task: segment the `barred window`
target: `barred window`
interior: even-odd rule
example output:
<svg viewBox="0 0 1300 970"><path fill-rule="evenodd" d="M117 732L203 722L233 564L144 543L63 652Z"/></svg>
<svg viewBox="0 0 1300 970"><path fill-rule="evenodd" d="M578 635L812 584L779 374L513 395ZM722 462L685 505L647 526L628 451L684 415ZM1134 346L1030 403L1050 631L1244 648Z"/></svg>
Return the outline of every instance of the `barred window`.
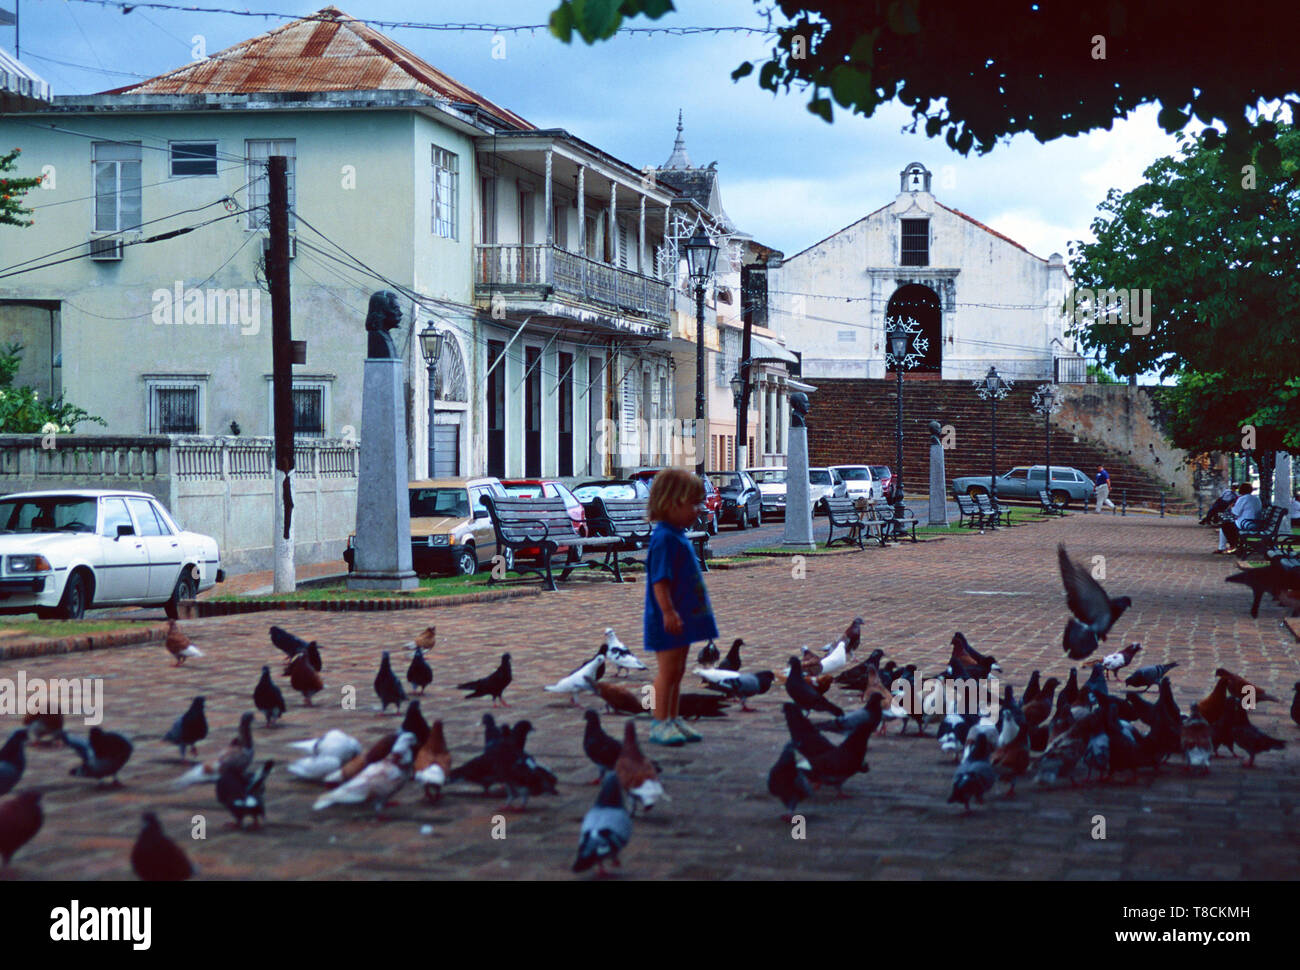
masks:
<svg viewBox="0 0 1300 970"><path fill-rule="evenodd" d="M294 432L295 436L322 437L325 431L324 422L324 388L320 386L310 387L293 386L292 397L294 417Z"/></svg>
<svg viewBox="0 0 1300 970"><path fill-rule="evenodd" d="M433 235L445 238L458 239L458 155L435 146L431 147L433 170Z"/></svg>
<svg viewBox="0 0 1300 970"><path fill-rule="evenodd" d="M929 266L928 246L929 219L902 219L902 236L900 266Z"/></svg>
<svg viewBox="0 0 1300 970"><path fill-rule="evenodd" d="M171 384L155 383L149 387L149 434L198 434L201 429L200 413L201 399L200 386L196 384Z"/></svg>

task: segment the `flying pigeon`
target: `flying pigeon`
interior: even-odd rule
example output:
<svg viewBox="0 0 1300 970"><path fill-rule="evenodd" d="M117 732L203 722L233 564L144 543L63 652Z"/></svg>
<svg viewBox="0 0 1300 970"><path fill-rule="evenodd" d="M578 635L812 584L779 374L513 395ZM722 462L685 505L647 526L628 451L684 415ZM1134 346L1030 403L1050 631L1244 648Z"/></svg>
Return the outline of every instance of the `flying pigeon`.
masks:
<svg viewBox="0 0 1300 970"><path fill-rule="evenodd" d="M11 733L4 746L0 748L0 795L6 794L16 786L25 769L25 757L24 748L28 735L27 729L19 728Z"/></svg>
<svg viewBox="0 0 1300 970"><path fill-rule="evenodd" d="M811 787L808 774L811 770L811 765L805 757L797 751L793 742L789 742L785 746L775 765L770 769L768 777L768 790L775 797L789 810L781 819L789 824L800 801L811 797Z"/></svg>
<svg viewBox="0 0 1300 970"><path fill-rule="evenodd" d="M253 752L252 724L255 716L250 712L245 712L241 717L237 734L220 756L209 761L195 766L173 782L173 788L182 788L193 784L216 781L223 773L237 768L242 771L251 764Z"/></svg>
<svg viewBox="0 0 1300 970"><path fill-rule="evenodd" d="M1138 687L1144 690L1152 686L1157 686L1169 671L1178 666L1178 661L1173 663L1146 666L1138 669L1125 680L1126 685L1132 687Z"/></svg>
<svg viewBox="0 0 1300 970"><path fill-rule="evenodd" d="M512 674L509 652L502 655L500 665L493 673L481 679L456 685L456 689L470 691L466 699L485 696L492 696L494 708L499 700L503 706L510 706L504 701L503 692L512 680Z"/></svg>
<svg viewBox="0 0 1300 970"><path fill-rule="evenodd" d="M299 654L305 654L312 668L318 672L324 671L317 642L313 641L308 642L288 632L277 626L271 626L270 635L273 645L286 654L290 662ZM289 668L286 664L286 674Z"/></svg>
<svg viewBox="0 0 1300 970"><path fill-rule="evenodd" d="M433 677L431 668L424 658L422 649L417 646L412 660L407 671L406 678L413 690L423 694L425 690L432 682Z"/></svg>
<svg viewBox="0 0 1300 970"><path fill-rule="evenodd" d="M644 756L637 741L635 723L630 719L625 722L623 745L615 763L614 769L622 787L632 799L632 813L634 816L638 803L648 812L659 798L666 797L654 763Z"/></svg>
<svg viewBox="0 0 1300 970"><path fill-rule="evenodd" d="M133 870L142 881L183 881L198 872L180 847L163 833L158 816L150 810L142 815L143 825L130 856Z"/></svg>
<svg viewBox="0 0 1300 970"><path fill-rule="evenodd" d="M133 745L123 735L113 732L106 732L96 726L90 728L88 741L83 741L63 732L62 737L66 745L74 749L82 760L82 764L70 770L69 774L75 777L88 777L98 779L112 778L115 786L121 784L116 777L132 755Z"/></svg>
<svg viewBox="0 0 1300 970"><path fill-rule="evenodd" d="M606 648L603 644L601 649L591 658L555 683L544 687L545 691L557 693L569 693L572 706L578 706L574 694L595 689L591 685L603 676L605 669L605 658Z"/></svg>
<svg viewBox="0 0 1300 970"><path fill-rule="evenodd" d="M407 700L404 689L392 670L388 651L383 651L381 659L381 664L374 681L374 689L381 702L381 711L385 711L390 704L399 710L401 703Z"/></svg>
<svg viewBox="0 0 1300 970"><path fill-rule="evenodd" d="M254 690L253 697L255 707L265 716L267 726L271 725L286 712L287 708L282 692L272 681L269 666L264 665L260 679Z"/></svg>
<svg viewBox="0 0 1300 970"><path fill-rule="evenodd" d="M608 657L619 671L628 670L646 670L647 668L617 637L612 628L605 628L605 644L608 649Z"/></svg>
<svg viewBox="0 0 1300 970"><path fill-rule="evenodd" d="M394 743L391 751L387 757L371 764L350 780L321 796L312 806L316 812L337 804L359 804L372 801L377 815L386 802L404 786L410 777L415 737L408 732L402 732Z"/></svg>
<svg viewBox="0 0 1300 970"><path fill-rule="evenodd" d="M187 658L203 657L203 653L193 644L175 620L169 619L167 623L165 645L168 651L176 660L175 666L181 666Z"/></svg>
<svg viewBox="0 0 1300 970"><path fill-rule="evenodd" d="M1074 615L1067 623L1063 637L1063 650L1074 660L1084 659L1097 649L1099 639L1104 640L1113 625L1131 604L1131 599L1125 595L1112 600L1088 571L1070 560L1063 544L1057 546L1059 565L1069 608Z"/></svg>
<svg viewBox="0 0 1300 970"><path fill-rule="evenodd" d="M287 770L296 777L313 781L323 781L328 775L339 770L343 764L362 752L360 743L340 730L332 729L321 737L292 743L291 747L308 752L306 756L288 765Z"/></svg>
<svg viewBox="0 0 1300 970"><path fill-rule="evenodd" d="M234 826L242 830L244 819L251 816L254 828L260 828L265 813L264 792L266 779L275 764L274 760L268 760L259 768L229 766L216 781L216 798L231 813L235 820Z"/></svg>
<svg viewBox="0 0 1300 970"><path fill-rule="evenodd" d="M583 818L577 857L572 868L574 872L582 872L596 865L600 876L607 875L604 866L607 858L616 866L621 865L618 855L630 840L632 821L624 803L622 787L616 773L608 772L605 776L595 803Z"/></svg>
<svg viewBox="0 0 1300 970"><path fill-rule="evenodd" d="M308 653L302 653L295 656L288 665L288 672L292 689L299 692L303 695L305 705L312 706L311 698L315 694L320 692L325 688L318 670L311 664Z"/></svg>
<svg viewBox="0 0 1300 970"><path fill-rule="evenodd" d="M750 697L766 693L775 679L775 674L770 671L763 671L755 674L724 670L720 668L708 669L696 668L694 672L705 680L705 687L741 700L741 711L753 713L746 705L746 700Z"/></svg>
<svg viewBox="0 0 1300 970"><path fill-rule="evenodd" d="M793 656L790 661L790 673L785 683L786 690L791 699L803 709L824 711L838 717L844 714L844 710L828 700L823 696L804 679L799 658Z"/></svg>
<svg viewBox="0 0 1300 970"><path fill-rule="evenodd" d="M170 730L161 739L178 745L181 757L184 757L186 748L190 749L193 756L197 756L197 743L207 737L208 727L204 712L204 696L196 696L187 711L175 721Z"/></svg>
<svg viewBox="0 0 1300 970"><path fill-rule="evenodd" d="M40 804L41 792L27 790L0 802L0 866L7 867L13 855L39 832L44 820Z"/></svg>

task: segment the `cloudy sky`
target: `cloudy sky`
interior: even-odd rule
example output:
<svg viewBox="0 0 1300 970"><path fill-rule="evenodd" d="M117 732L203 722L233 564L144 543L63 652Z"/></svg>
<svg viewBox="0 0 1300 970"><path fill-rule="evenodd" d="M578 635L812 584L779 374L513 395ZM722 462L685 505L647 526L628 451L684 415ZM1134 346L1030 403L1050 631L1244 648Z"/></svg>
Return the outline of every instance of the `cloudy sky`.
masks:
<svg viewBox="0 0 1300 970"><path fill-rule="evenodd" d="M775 96L758 88L755 74L733 83L729 72L745 60L761 61L771 45L769 37L732 33L695 35L624 35L594 46L564 45L543 30L504 34L504 58L493 58L493 32L379 28L450 75L542 127L562 127L636 166L664 163L672 147L678 108L684 110L688 151L698 166L717 160L726 209L739 228L790 256L893 199L904 164L917 159L933 171L936 196L1018 241L1039 256L1066 252L1070 240L1091 238L1088 228L1108 188L1131 189L1154 158L1174 152L1175 142L1155 125L1155 108L1143 109L1109 130L1043 145L1025 134L983 156L964 159L938 140L900 131L911 115L894 105L867 119L838 112L831 126L809 113L801 93ZM61 94L91 94L187 64L199 35L209 54L282 24L286 19L137 8L130 13L84 0L22 0L22 58ZM367 20L544 25L555 0L424 0L418 4L393 0L340 0L345 12ZM764 26L752 0L676 0L677 12L655 22L638 17L633 26ZM289 0L183 0L199 6L252 9L296 16L312 13L324 3ZM0 46L13 49L13 28L0 28ZM15 0L0 0L0 8L12 9Z"/></svg>

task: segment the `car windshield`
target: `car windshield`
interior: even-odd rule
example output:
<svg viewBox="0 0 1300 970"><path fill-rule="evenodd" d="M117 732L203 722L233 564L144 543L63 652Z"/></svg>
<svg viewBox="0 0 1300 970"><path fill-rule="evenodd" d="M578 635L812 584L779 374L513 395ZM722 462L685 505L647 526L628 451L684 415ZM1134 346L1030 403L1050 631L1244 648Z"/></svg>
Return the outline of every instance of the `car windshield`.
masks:
<svg viewBox="0 0 1300 970"><path fill-rule="evenodd" d="M871 466L872 474L878 479L882 479L891 477L891 470L886 466Z"/></svg>
<svg viewBox="0 0 1300 970"><path fill-rule="evenodd" d="M708 476L712 484L720 491L739 491L743 485L739 475L732 473L715 473Z"/></svg>
<svg viewBox="0 0 1300 970"><path fill-rule="evenodd" d="M614 484L592 484L580 486L572 491L574 495L580 502L589 502L598 497L611 500L631 500L639 497L636 488L630 484L612 483Z"/></svg>
<svg viewBox="0 0 1300 970"><path fill-rule="evenodd" d="M869 470L866 468L841 468L837 470L844 481L870 481L871 477Z"/></svg>
<svg viewBox="0 0 1300 970"><path fill-rule="evenodd" d="M786 469L781 468L777 469L757 469L750 472L751 476L757 484L784 484L786 480Z"/></svg>
<svg viewBox="0 0 1300 970"><path fill-rule="evenodd" d="M831 477L829 472L825 470L810 469L809 474L809 480L811 484L826 485L831 485Z"/></svg>
<svg viewBox="0 0 1300 970"><path fill-rule="evenodd" d="M7 499L0 502L0 531L7 533L76 532L93 533L96 527L97 513L96 499L73 496L44 496L24 499Z"/></svg>
<svg viewBox="0 0 1300 970"><path fill-rule="evenodd" d="M469 498L466 489L462 487L446 487L442 488L410 488L410 513L411 518L422 517L447 517L468 518L470 514Z"/></svg>
<svg viewBox="0 0 1300 970"><path fill-rule="evenodd" d="M543 490L542 485L523 485L509 484L504 486L507 494L512 497L527 498L536 498L542 496Z"/></svg>

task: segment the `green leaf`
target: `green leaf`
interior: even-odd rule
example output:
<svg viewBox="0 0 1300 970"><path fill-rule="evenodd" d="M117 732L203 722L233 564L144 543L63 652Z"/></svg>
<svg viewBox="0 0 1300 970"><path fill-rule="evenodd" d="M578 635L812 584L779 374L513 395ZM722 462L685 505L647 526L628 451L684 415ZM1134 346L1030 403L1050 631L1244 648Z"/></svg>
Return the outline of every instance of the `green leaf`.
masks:
<svg viewBox="0 0 1300 970"><path fill-rule="evenodd" d="M624 0L622 12L625 16L630 17L642 12L651 19L658 19L667 13L676 10L671 0Z"/></svg>
<svg viewBox="0 0 1300 970"><path fill-rule="evenodd" d="M849 56L851 60L868 65L873 65L875 57L875 44L878 31L873 30L860 36L854 43L850 49Z"/></svg>
<svg viewBox="0 0 1300 970"><path fill-rule="evenodd" d="M834 99L843 107L850 108L866 97L870 90L869 75L847 65L837 65L830 73L829 84Z"/></svg>
<svg viewBox="0 0 1300 970"><path fill-rule="evenodd" d="M564 0L551 14L549 20L549 29L552 34L566 44L571 43L574 26L573 10L569 0Z"/></svg>
<svg viewBox="0 0 1300 970"><path fill-rule="evenodd" d="M730 74L733 81L738 80L752 73L754 69L753 62L745 61Z"/></svg>
<svg viewBox="0 0 1300 970"><path fill-rule="evenodd" d="M830 99L824 98L817 98L810 102L808 106L808 110L817 115L828 123L832 123L832 107Z"/></svg>
<svg viewBox="0 0 1300 970"><path fill-rule="evenodd" d="M1189 120L1189 116L1177 108L1163 106L1158 115L1158 123L1166 132L1173 133L1182 129Z"/></svg>
<svg viewBox="0 0 1300 970"><path fill-rule="evenodd" d="M782 66L776 61L769 61L765 63L760 71L759 82L760 87L769 90L776 91L778 78L782 73Z"/></svg>

